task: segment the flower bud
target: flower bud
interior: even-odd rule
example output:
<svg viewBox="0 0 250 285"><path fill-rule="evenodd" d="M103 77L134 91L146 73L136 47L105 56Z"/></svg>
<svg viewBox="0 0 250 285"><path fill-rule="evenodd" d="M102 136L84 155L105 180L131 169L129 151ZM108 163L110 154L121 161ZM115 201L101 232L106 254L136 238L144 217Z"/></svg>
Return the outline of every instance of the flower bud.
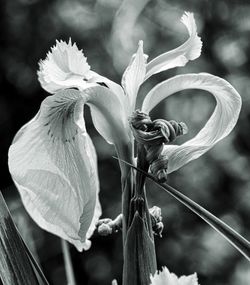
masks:
<svg viewBox="0 0 250 285"><path fill-rule="evenodd" d="M98 228L98 233L102 236L106 236L112 234L112 229L109 224L106 224L105 223L101 224Z"/></svg>

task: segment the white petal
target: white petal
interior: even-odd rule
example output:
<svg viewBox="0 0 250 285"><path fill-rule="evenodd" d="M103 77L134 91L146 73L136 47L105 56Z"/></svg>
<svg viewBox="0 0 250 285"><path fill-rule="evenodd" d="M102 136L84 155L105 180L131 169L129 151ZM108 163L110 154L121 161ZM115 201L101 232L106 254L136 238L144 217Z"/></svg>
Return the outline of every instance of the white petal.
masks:
<svg viewBox="0 0 250 285"><path fill-rule="evenodd" d="M21 195L24 205L31 216L42 228L67 240L76 246L80 250L89 248L90 243L87 239L92 235L97 221L101 213L100 204L98 199L99 183L97 171L97 161L94 147L91 140L86 131L83 116L83 104L89 102L95 104L99 112L106 111L108 117L105 121L109 122L116 120L112 111L107 112L108 107L100 106L104 99L101 95L106 96L110 93L99 93L104 89L113 94L107 87L96 86L97 92L85 93L70 89L59 92L52 96L47 97L43 102L40 110L36 116L18 132L9 151L9 168L13 179ZM116 124L110 126L113 130L113 135L115 135ZM117 140L123 137L120 133Z"/></svg>
<svg viewBox="0 0 250 285"><path fill-rule="evenodd" d="M80 250L87 246L86 241L86 235L92 220L96 203L96 194L99 188L97 169L96 155L91 141L85 129L82 113L79 113L79 103L76 101L79 95L74 91L68 90L46 98L42 104L41 109L37 116L28 124L23 127L17 135L9 151L9 167L14 181L21 195L24 204L31 217L37 222L40 227L61 237L67 240L76 246ZM71 97L69 102L63 100L63 95ZM72 101L72 105L68 104Z"/></svg>
<svg viewBox="0 0 250 285"><path fill-rule="evenodd" d="M177 92L186 89L202 89L207 91L214 95L217 104L213 113L201 131L192 139L179 146L177 145L165 145L163 151L169 158L169 166L168 173L173 172L187 163L199 157L211 148L218 142L229 134L232 130L237 122L241 106L241 98L237 91L226 81L218 77L204 73L198 74L189 74L176 76L159 84L148 93L143 103L142 111L147 113L159 103L160 101Z"/></svg>
<svg viewBox="0 0 250 285"><path fill-rule="evenodd" d="M139 45L137 52L132 58L129 65L125 71L123 75L122 81L122 85L125 91L125 92L129 99L130 105L130 114L135 108L136 98L140 85L143 83L146 71L146 60L143 51L143 42L141 41L140 40Z"/></svg>
<svg viewBox="0 0 250 285"><path fill-rule="evenodd" d="M127 109L129 104L127 98L128 100L127 96L125 96L123 89L120 85L109 79L105 77L100 75L97 73L93 71L90 71L89 73L89 77L88 82L91 83L100 83L105 85L116 95L120 102L123 107L124 105L125 109Z"/></svg>
<svg viewBox="0 0 250 285"><path fill-rule="evenodd" d="M38 78L43 88L50 93L54 93L62 89L71 87L75 87L80 89L86 85L86 81L84 81L88 76L89 70L90 72L90 67L87 62L86 59L81 50L78 49L75 43L72 46L71 40L69 40L69 44L63 41L57 41L56 44L47 55L47 59L40 61L39 65Z"/></svg>
<svg viewBox="0 0 250 285"><path fill-rule="evenodd" d="M168 52L162 54L157 57L151 61L147 65L147 70L145 80L154 74L158 73L162 71L167 70L172 68L186 65L189 60L193 60L199 57L201 53L202 43L200 38L197 34L197 29L193 14L186 11L181 20L186 27L188 31L189 35L189 39L183 44L177 48Z"/></svg>
<svg viewBox="0 0 250 285"><path fill-rule="evenodd" d="M117 95L107 88L100 86L95 87L87 89L81 93L88 97L87 101L90 108L93 122L95 127L108 143L115 144L117 148L123 147L121 146L126 143L130 140L129 135L129 128L127 119L125 106L122 105Z"/></svg>
<svg viewBox="0 0 250 285"><path fill-rule="evenodd" d="M183 276L179 278L173 273L170 273L167 267L163 267L162 270L163 271L157 271L154 275L150 277L151 281L150 285L199 285L198 282L196 273L193 274L188 276Z"/></svg>
<svg viewBox="0 0 250 285"><path fill-rule="evenodd" d="M181 276L178 281L179 281L178 285L199 285L198 282L197 274L195 272L194 274L187 276Z"/></svg>

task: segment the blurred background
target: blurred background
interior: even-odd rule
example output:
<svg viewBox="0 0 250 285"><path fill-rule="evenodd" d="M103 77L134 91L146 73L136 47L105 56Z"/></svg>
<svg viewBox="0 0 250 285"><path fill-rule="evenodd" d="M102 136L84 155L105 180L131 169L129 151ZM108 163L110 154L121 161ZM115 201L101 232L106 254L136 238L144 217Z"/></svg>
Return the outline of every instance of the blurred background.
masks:
<svg viewBox="0 0 250 285"><path fill-rule="evenodd" d="M223 0L145 0L131 1L111 0L6 0L1 2L0 89L0 163L1 173L0 186L14 219L24 238L39 261L51 285L66 284L60 240L38 228L25 212L8 171L7 160L8 149L16 132L37 113L41 102L48 94L40 87L37 77L38 61L45 58L47 52L58 38L68 41L69 37L83 50L93 70L119 83L123 72L137 46L139 40L144 40L144 49L150 59L183 43L188 38L185 28L179 21L184 11L194 12L199 34L203 42L203 48L201 57L181 68L176 68L154 76L141 88L138 100L139 105L148 90L159 82L177 74L193 72L208 72L228 80L242 96L243 104L241 115L234 131L224 140L202 157L169 176L169 184L175 187L225 221L246 238L250 239L250 57L250 1L236 0L229 1ZM197 272L200 285L245 285L250 283L250 264L226 241L197 217L178 202L152 184L148 183L148 194L150 206L156 205L162 208L163 220L165 226L162 238L155 238L158 260L158 267L165 265L179 276ZM93 236L91 250L79 254L72 246L71 250L77 283L89 285L110 284L115 277L121 285L122 261L122 248L121 233L107 237ZM152 114L152 118L164 118L185 121L190 129L189 134L176 142L180 143L195 135L204 124L213 110L215 103L211 95L203 91L189 90L175 95L156 108ZM103 140L94 129L87 108L86 117L87 127L98 152L100 181L101 187L100 197L103 209L103 217L115 218L120 212L120 201L121 195L119 166L112 156L115 150Z"/></svg>

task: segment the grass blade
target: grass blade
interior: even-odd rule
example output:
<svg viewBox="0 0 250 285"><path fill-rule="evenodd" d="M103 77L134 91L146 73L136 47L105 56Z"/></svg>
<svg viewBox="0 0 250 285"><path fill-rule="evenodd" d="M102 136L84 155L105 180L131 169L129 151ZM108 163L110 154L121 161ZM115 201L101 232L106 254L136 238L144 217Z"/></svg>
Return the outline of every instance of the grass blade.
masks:
<svg viewBox="0 0 250 285"><path fill-rule="evenodd" d="M250 242L243 237L233 229L221 220L204 208L174 188L165 183L161 183L152 175L144 171L125 161L115 157L115 158L131 167L140 172L153 181L168 193L188 208L202 219L219 233L233 245L249 262L250 260Z"/></svg>
<svg viewBox="0 0 250 285"><path fill-rule="evenodd" d="M28 256L34 270L35 270L36 276L38 276L40 281L39 284L41 283L43 285L49 285L49 284L43 272L39 266L33 255L18 232L19 235L21 240L22 240L23 245L26 251L27 256Z"/></svg>
<svg viewBox="0 0 250 285"><path fill-rule="evenodd" d="M28 257L24 246L15 226L1 192L0 193L0 277L4 285L34 285L39 284L31 263Z"/></svg>

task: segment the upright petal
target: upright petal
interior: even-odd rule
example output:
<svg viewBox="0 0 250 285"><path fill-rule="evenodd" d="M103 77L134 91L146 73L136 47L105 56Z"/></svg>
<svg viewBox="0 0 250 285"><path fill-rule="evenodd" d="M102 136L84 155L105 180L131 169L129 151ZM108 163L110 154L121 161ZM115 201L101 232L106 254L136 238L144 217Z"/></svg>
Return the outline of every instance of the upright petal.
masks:
<svg viewBox="0 0 250 285"><path fill-rule="evenodd" d="M46 98L43 102L40 110L36 116L18 132L9 151L9 168L13 179L19 191L24 204L31 217L37 222L40 227L67 240L76 246L78 250L88 249L91 243L87 240L92 234L101 212L100 204L98 199L99 183L97 171L97 162L95 150L92 142L86 131L83 115L83 104L89 102L96 105L100 113L104 111L103 116L113 131L111 135L115 135L116 126L111 122L116 119L112 110L105 114L106 109L99 106L103 100L102 95L98 96L104 89L112 93L107 87L96 86L96 93L80 92L76 90L64 90ZM109 96L109 92L101 94Z"/></svg>
<svg viewBox="0 0 250 285"><path fill-rule="evenodd" d="M122 102L119 97L108 88L100 86L95 87L86 89L82 93L86 97L87 103L90 107L93 122L95 127L108 143L114 144L118 148L127 143L130 139L128 134L129 132L129 128L126 113L126 106L122 105Z"/></svg>
<svg viewBox="0 0 250 285"><path fill-rule="evenodd" d="M195 137L181 145L165 145L163 151L169 158L169 164L168 173L170 173L181 167L187 163L199 157L211 148L218 142L229 134L232 130L237 122L241 106L241 98L237 91L226 81L218 77L204 73L198 74L189 74L176 76L159 84L148 93L143 103L142 110L144 112L149 112L162 100L179 91L186 89L202 89L207 91L214 95L217 104L213 113L205 125Z"/></svg>
<svg viewBox="0 0 250 285"><path fill-rule="evenodd" d="M130 114L132 113L135 107L136 99L138 91L140 86L143 82L145 77L146 69L146 60L145 56L143 52L143 42L141 41L140 40L138 49L136 54L133 56L129 65L125 71L123 75L122 81L122 85L129 100L130 104Z"/></svg>
<svg viewBox="0 0 250 285"><path fill-rule="evenodd" d="M151 275L151 281L150 285L199 285L196 273L193 274L188 276L181 276L179 279L174 273L170 273L170 272L167 267L164 266L161 271L156 272L152 277Z"/></svg>
<svg viewBox="0 0 250 285"><path fill-rule="evenodd" d="M188 31L189 35L189 39L183 44L177 48L168 52L162 54L150 61L147 65L147 70L145 80L154 74L158 73L162 71L181 66L185 66L188 61L196 59L200 56L202 46L202 42L200 38L197 34L197 29L193 14L189 12L185 12L181 19L181 21L186 27Z"/></svg>
<svg viewBox="0 0 250 285"><path fill-rule="evenodd" d="M122 105L127 109L128 104L129 104L127 96L126 97L123 89L120 85L109 79L105 77L100 75L97 73L93 71L90 71L89 73L89 77L88 82L91 83L95 83L105 85L117 96L121 104Z"/></svg>
<svg viewBox="0 0 250 285"><path fill-rule="evenodd" d="M61 41L56 41L56 44L47 55L46 59L40 61L39 65L38 78L43 88L50 93L54 93L62 89L73 87L79 88L80 89L86 85L86 81L89 77L90 66L88 65L87 60L82 51L77 48L76 43L72 44L71 38L68 43Z"/></svg>

